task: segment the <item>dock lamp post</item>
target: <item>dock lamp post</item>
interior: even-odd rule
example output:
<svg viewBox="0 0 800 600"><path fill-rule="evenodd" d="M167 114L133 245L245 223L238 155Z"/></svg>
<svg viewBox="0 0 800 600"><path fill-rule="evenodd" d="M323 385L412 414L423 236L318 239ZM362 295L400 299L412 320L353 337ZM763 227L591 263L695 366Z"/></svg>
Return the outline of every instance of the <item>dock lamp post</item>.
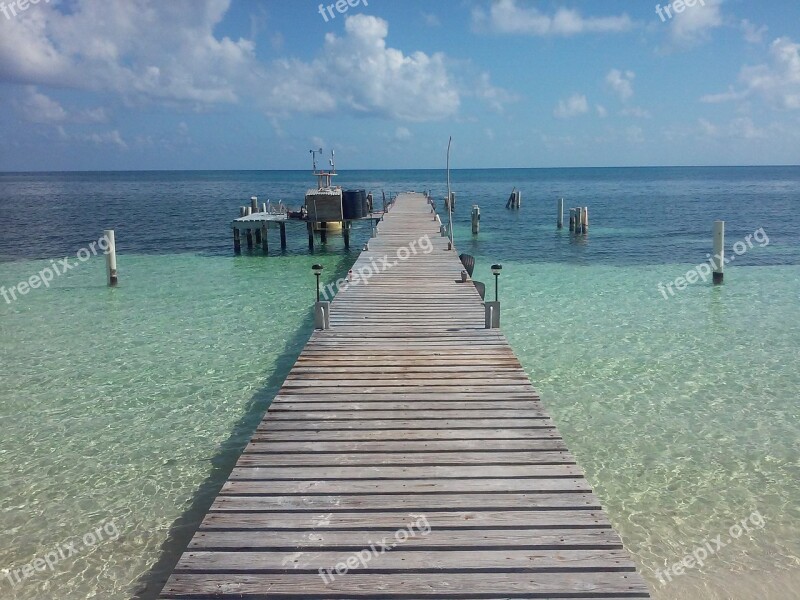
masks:
<svg viewBox="0 0 800 600"><path fill-rule="evenodd" d="M314 312L315 329L325 330L330 328L330 302L326 301L322 302L320 298L320 277L324 268L321 264L313 264L312 270L316 278L316 300Z"/></svg>
<svg viewBox="0 0 800 600"><path fill-rule="evenodd" d="M498 286L499 288L499 277L503 267L499 264L493 264L491 267L491 271L495 278L495 302L485 302L485 329L494 329L500 327L500 308Z"/></svg>
<svg viewBox="0 0 800 600"><path fill-rule="evenodd" d="M502 269L502 265L498 264L491 265L491 270L495 278L495 302L498 302L498 291L499 277L501 273Z"/></svg>
<svg viewBox="0 0 800 600"><path fill-rule="evenodd" d="M320 277L322 272L324 268L321 264L315 264L312 266L312 270L316 278L316 302L319 303L320 301Z"/></svg>

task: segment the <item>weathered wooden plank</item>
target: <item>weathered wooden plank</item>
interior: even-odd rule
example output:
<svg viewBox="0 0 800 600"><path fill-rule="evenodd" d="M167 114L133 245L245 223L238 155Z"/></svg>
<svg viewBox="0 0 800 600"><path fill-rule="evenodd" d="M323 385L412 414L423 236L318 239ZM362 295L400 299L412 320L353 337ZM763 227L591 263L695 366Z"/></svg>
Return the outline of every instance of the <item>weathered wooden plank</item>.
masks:
<svg viewBox="0 0 800 600"><path fill-rule="evenodd" d="M481 494L467 493L447 494L339 495L324 496L320 495L296 495L278 496L274 495L248 496L218 495L210 510L221 511L253 512L276 511L323 511L330 512L353 511L374 511L399 510L421 512L435 510L475 511L485 509L508 510L527 509L549 509L600 510L601 506L593 494L587 493L493 493Z"/></svg>
<svg viewBox="0 0 800 600"><path fill-rule="evenodd" d="M355 421L281 421L269 419L262 421L258 427L258 431L302 431L355 430L371 432L402 430L437 431L464 431L496 428L500 430L531 429L549 428L554 427L553 421L545 417L535 418L505 419L501 418L479 419L441 420L434 421L423 419L393 420L363 419Z"/></svg>
<svg viewBox="0 0 800 600"><path fill-rule="evenodd" d="M451 549L443 552L432 547L424 552L408 551L391 533L372 541L380 554L358 566L359 571L401 571L411 573L429 573L443 571L471 572L502 571L515 573L550 572L572 569L586 571L635 571L635 567L625 552L615 549L589 550L490 550L486 549L472 550ZM319 569L333 569L335 565L344 563L353 555L353 551L326 551L315 549L308 552L283 552L261 551L216 552L188 551L181 559L175 569L176 573L196 572L207 573L267 573L284 571L317 573ZM412 532L420 537L424 534L412 526ZM438 532L431 531L428 535L435 536Z"/></svg>
<svg viewBox="0 0 800 600"><path fill-rule="evenodd" d="M460 465L527 465L574 464L575 460L568 451L508 451L500 453L484 452L423 452L407 454L397 453L372 453L364 452L348 453L314 454L303 453L297 454L285 453L277 454L244 452L238 461L237 466L310 466L314 465L321 466L353 465L368 466L372 465L393 466L426 465L431 466Z"/></svg>
<svg viewBox="0 0 800 600"><path fill-rule="evenodd" d="M360 573L356 571L326 582L317 574L284 574L244 575L230 574L208 575L177 574L172 576L164 590L164 598L187 600L198 597L231 598L250 600L270 598L285 599L329 600L358 597L385 600L404 600L437 599L459 600L481 598L551 599L560 598L580 599L649 598L647 588L640 577L628 572L603 572L517 573L512 576L507 573L428 573L411 576L407 573Z"/></svg>
<svg viewBox="0 0 800 600"><path fill-rule="evenodd" d="M388 441L419 440L446 439L454 440L475 439L544 439L561 438L560 434L553 428L523 429L519 428L510 430L496 429L481 429L461 430L439 429L375 430L370 431L356 430L322 431L312 431L258 430L251 441L375 441L379 440Z"/></svg>
<svg viewBox="0 0 800 600"><path fill-rule="evenodd" d="M243 496L286 495L292 494L303 495L347 495L408 494L499 493L513 492L528 493L557 492L588 492L592 489L583 477L544 477L538 478L494 479L473 478L465 479L403 479L373 480L351 479L285 480L271 481L249 480L228 480L223 486L220 494ZM324 469L319 468L319 475L324 477Z"/></svg>
<svg viewBox="0 0 800 600"><path fill-rule="evenodd" d="M199 530L245 530L256 529L266 531L290 530L303 531L311 530L315 532L333 530L356 531L361 530L394 532L407 525L412 516L411 512L365 512L208 512ZM478 510L472 511L427 511L424 515L433 529L454 530L551 530L612 528L603 511L583 510L543 510L521 509L510 511Z"/></svg>
<svg viewBox="0 0 800 600"><path fill-rule="evenodd" d="M372 466L368 467L360 466L312 467L305 466L277 467L238 467L231 472L230 480L255 480L272 481L285 480L332 480L343 479L347 480L360 479L382 480L391 479L436 479L441 480L479 478L511 478L578 477L582 476L582 470L574 465L497 465L495 466L406 466L400 467Z"/></svg>
<svg viewBox="0 0 800 600"><path fill-rule="evenodd" d="M366 452L388 453L395 452L404 453L427 452L492 452L501 453L514 450L528 451L543 450L567 450L562 439L533 439L531 440L409 440L397 442L393 441L371 441L351 442L345 441L323 442L267 442L251 441L246 448L246 452L275 453L333 453Z"/></svg>
<svg viewBox="0 0 800 600"><path fill-rule="evenodd" d="M409 538L403 544L403 550L464 548L473 550L498 548L509 549L563 550L567 549L622 550L622 545L616 533L610 529L555 529L541 530L475 529L451 531L440 531L434 528L426 516L423 531L429 527L431 535L418 535ZM367 548L378 539L409 526L418 531L419 517L407 515L392 531L378 532L372 529L348 531L199 531L190 544L189 549L193 551L210 552L216 551L289 552L298 550L357 551Z"/></svg>

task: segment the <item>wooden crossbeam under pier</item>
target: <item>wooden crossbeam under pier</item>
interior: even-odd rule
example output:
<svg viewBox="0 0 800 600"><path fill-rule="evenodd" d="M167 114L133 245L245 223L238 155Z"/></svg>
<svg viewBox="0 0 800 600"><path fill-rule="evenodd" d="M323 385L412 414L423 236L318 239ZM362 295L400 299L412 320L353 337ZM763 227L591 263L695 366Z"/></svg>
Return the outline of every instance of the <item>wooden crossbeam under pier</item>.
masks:
<svg viewBox="0 0 800 600"><path fill-rule="evenodd" d="M390 599L401 600L533 598L649 598L648 589L502 333L497 329L485 329L483 303L472 282L460 283L462 267L455 251L449 251L424 195L402 195L352 269L356 272L371 265L393 264L361 285L353 285L336 296L330 311L331 330L315 331L162 591L162 599Z"/></svg>

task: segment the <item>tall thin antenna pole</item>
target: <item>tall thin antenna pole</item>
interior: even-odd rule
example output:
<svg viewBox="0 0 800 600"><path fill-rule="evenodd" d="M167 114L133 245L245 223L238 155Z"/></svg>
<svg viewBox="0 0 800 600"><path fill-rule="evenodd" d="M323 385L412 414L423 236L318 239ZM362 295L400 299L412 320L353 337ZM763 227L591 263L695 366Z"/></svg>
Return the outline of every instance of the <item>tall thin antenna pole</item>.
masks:
<svg viewBox="0 0 800 600"><path fill-rule="evenodd" d="M448 144L447 157L447 202L449 217L449 227L450 249L453 249L453 234L452 211L452 199L450 181L450 152L452 140L452 136L450 136Z"/></svg>

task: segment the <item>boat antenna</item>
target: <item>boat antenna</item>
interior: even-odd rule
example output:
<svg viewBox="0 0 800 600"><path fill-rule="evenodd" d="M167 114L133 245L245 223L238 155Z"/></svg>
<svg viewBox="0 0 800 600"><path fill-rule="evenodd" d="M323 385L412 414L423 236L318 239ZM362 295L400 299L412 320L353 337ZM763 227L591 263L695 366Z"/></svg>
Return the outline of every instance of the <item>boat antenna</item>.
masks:
<svg viewBox="0 0 800 600"><path fill-rule="evenodd" d="M317 151L321 156L323 152L322 148L318 149L320 150L315 150L313 149L308 151L312 154L312 160L313 170L316 171L317 169L316 161L316 157Z"/></svg>
<svg viewBox="0 0 800 600"><path fill-rule="evenodd" d="M331 154L330 164L331 166L332 172L335 172L335 150L332 149Z"/></svg>
<svg viewBox="0 0 800 600"><path fill-rule="evenodd" d="M453 242L453 234L452 211L452 200L450 180L450 152L452 140L452 136L450 136L448 144L447 155L447 201L449 220L449 227L450 249L454 249Z"/></svg>

